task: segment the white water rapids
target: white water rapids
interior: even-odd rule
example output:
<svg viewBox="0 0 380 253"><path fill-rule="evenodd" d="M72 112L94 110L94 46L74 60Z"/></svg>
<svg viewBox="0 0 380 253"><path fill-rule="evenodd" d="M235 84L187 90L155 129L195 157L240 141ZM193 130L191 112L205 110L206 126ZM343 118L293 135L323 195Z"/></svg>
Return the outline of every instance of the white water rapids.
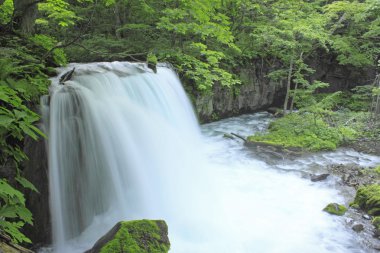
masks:
<svg viewBox="0 0 380 253"><path fill-rule="evenodd" d="M266 127L270 119L269 114L261 113L233 118L199 127L189 101L175 73L167 67L158 67L158 73L154 74L143 65L115 62L73 65L62 69L62 73L76 66L75 76L64 85L58 85L58 77L51 88L50 106L45 106L45 121L48 126L51 208L54 240L53 251L57 253L73 253L82 252L92 247L93 243L120 220L143 219L163 219L168 223L171 252L176 253L351 253L370 252L368 248L364 247L345 224L344 218L331 216L321 211L329 202L349 203L338 190L334 189L336 180L332 178L322 183L314 183L300 176L296 171L322 168L325 164L355 162L364 165L373 165L380 162L379 158L348 151L320 154L296 159L270 158L254 153L240 141L223 138L223 134L233 132L247 136Z"/></svg>

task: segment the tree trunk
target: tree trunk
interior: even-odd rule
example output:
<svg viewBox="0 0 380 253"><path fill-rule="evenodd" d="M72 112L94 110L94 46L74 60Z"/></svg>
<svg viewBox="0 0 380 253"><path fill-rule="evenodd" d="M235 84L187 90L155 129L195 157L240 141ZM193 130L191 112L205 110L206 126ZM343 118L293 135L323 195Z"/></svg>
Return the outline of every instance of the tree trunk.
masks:
<svg viewBox="0 0 380 253"><path fill-rule="evenodd" d="M293 111L294 104L294 100L296 96L298 85L298 83L296 83L294 89L292 96L290 108L290 113L294 112Z"/></svg>
<svg viewBox="0 0 380 253"><path fill-rule="evenodd" d="M115 36L119 39L121 39L121 32L117 30L120 28L121 28L122 22L121 23L120 10L120 6L119 1L116 1L114 8L115 20Z"/></svg>
<svg viewBox="0 0 380 253"><path fill-rule="evenodd" d="M39 1L37 0L14 0L14 10L12 24L13 29L18 31L25 35L29 35L34 33L34 29L35 21L37 17L38 10L37 5Z"/></svg>
<svg viewBox="0 0 380 253"><path fill-rule="evenodd" d="M283 114L285 115L288 113L286 112L289 99L290 89L292 76L293 68L293 55L290 62L288 73L287 84L286 94L284 103Z"/></svg>
<svg viewBox="0 0 380 253"><path fill-rule="evenodd" d="M380 116L380 95L377 95L373 97L372 106L371 110L374 116L375 120L377 120ZM380 74L378 74L375 79L374 86L375 88L379 88L380 90Z"/></svg>
<svg viewBox="0 0 380 253"><path fill-rule="evenodd" d="M296 83L294 89L294 93L293 91L292 98L290 108L290 113L292 113L293 112L294 102L296 95L298 87L298 83ZM302 59L303 55L303 52L301 52L300 55L300 61L304 60Z"/></svg>

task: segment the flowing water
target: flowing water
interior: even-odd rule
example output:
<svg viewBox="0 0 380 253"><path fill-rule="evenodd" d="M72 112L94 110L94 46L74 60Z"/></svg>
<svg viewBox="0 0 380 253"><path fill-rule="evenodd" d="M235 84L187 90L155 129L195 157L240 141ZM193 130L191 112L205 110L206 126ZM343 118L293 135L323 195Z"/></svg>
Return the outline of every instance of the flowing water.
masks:
<svg viewBox="0 0 380 253"><path fill-rule="evenodd" d="M314 183L302 177L301 173L323 171L324 166L331 163L348 163L353 162L366 166L370 166L380 162L380 158L361 154L347 150L307 156L295 159L276 154L255 151L244 146L240 140L223 138L224 133L234 132L246 136L265 129L272 118L266 113L258 113L207 124L199 127L189 102L175 73L165 66L158 67L158 73L154 74L143 65L117 62L74 65L61 69L62 73L76 66L74 78L63 85L58 85L58 78L53 81L50 99L45 98L44 114L49 138L49 157L51 204L53 227L54 253L81 252L91 247L96 240L120 220L143 219L163 219L167 221L172 245L170 253L270 253L305 252L309 253L370 252L345 224L344 218L331 216L321 211L329 202L349 203L352 192L338 188L336 177L321 183Z"/></svg>

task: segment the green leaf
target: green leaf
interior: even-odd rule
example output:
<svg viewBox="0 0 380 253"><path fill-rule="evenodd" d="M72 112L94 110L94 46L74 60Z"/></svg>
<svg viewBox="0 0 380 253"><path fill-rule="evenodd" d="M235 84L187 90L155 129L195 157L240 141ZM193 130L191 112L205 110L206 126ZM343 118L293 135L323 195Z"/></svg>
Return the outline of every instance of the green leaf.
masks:
<svg viewBox="0 0 380 253"><path fill-rule="evenodd" d="M15 178L17 182L21 184L23 187L31 190L35 192L39 193L39 192L35 186L29 181L25 178L18 175L19 176L15 176L17 177Z"/></svg>

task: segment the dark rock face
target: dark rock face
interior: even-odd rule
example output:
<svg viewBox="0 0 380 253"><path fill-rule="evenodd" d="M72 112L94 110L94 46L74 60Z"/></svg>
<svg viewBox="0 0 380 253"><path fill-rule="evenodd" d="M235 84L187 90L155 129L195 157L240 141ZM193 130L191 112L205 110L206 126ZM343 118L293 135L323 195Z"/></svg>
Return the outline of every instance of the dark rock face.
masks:
<svg viewBox="0 0 380 253"><path fill-rule="evenodd" d="M168 227L164 220L137 220L135 221L119 222L108 232L96 242L92 249L89 250L84 253L97 253L104 252L109 253L120 252L143 253L149 253L153 252L160 253L167 253L170 248L170 244L168 236Z"/></svg>
<svg viewBox="0 0 380 253"><path fill-rule="evenodd" d="M32 240L34 246L39 247L37 246L51 243L51 224L49 206L49 194L48 171L47 153L45 147L45 140L42 139L35 141L30 138L25 138L24 151L29 158L29 160L25 161L23 171L23 176L33 183L36 188L38 189L39 193L29 191L25 191L26 205L33 214L34 222L34 226L26 226L25 231L26 235Z"/></svg>
<svg viewBox="0 0 380 253"><path fill-rule="evenodd" d="M206 122L244 113L256 111L268 107L273 104L278 104L283 96L281 93L281 86L266 77L270 72L268 67L260 64L256 64L248 68L240 70L240 76L243 81L243 84L234 90L222 87L218 84L215 84L211 95L195 95L195 107L201 122Z"/></svg>
<svg viewBox="0 0 380 253"><path fill-rule="evenodd" d="M314 74L312 75L311 80L317 80L331 84L328 88L324 89L324 92L332 92L340 90L349 90L359 85L364 85L371 84L374 80L376 73L376 68L368 68L363 69L357 68L350 66L346 66L340 65L338 61L336 60L336 56L330 53L323 52L321 51L311 58L308 63L312 68L316 70Z"/></svg>

